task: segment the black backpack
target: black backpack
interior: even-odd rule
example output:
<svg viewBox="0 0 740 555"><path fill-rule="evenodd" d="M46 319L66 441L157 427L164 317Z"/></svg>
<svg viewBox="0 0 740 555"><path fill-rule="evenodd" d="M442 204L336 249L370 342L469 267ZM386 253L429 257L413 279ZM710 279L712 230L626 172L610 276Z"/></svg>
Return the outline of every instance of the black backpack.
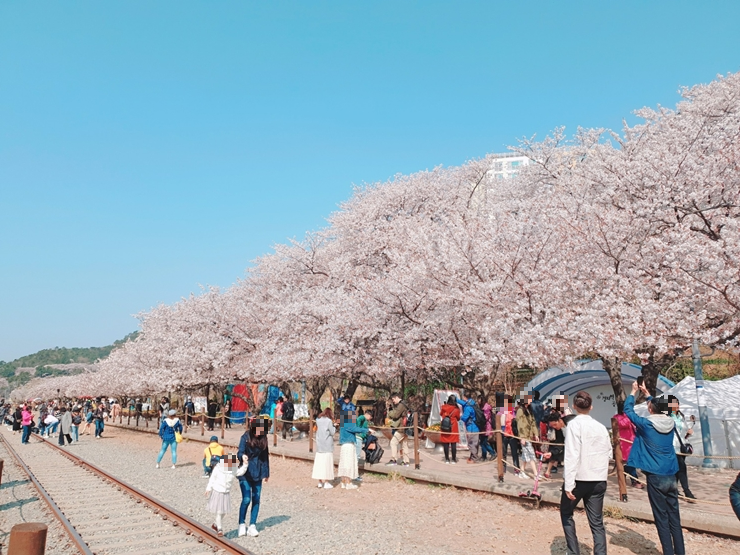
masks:
<svg viewBox="0 0 740 555"><path fill-rule="evenodd" d="M283 412L282 419L286 421L292 421L295 414L295 410L293 402L285 402L283 405Z"/></svg>
<svg viewBox="0 0 740 555"><path fill-rule="evenodd" d="M381 459L384 453L384 451L377 441L377 437L371 434L366 437L363 449L365 456L365 460L366 464L377 464Z"/></svg>
<svg viewBox="0 0 740 555"><path fill-rule="evenodd" d="M440 430L445 433L448 433L452 431L452 424L451 420L449 416L446 416L441 420L440 425Z"/></svg>
<svg viewBox="0 0 740 555"><path fill-rule="evenodd" d="M476 425L480 431L486 431L486 419L484 414L482 410L478 404L474 404L473 407L475 415L475 421Z"/></svg>
<svg viewBox="0 0 740 555"><path fill-rule="evenodd" d="M409 437L413 437L414 433L414 412L408 411L404 419L402 424L404 428L401 433L405 433L405 435Z"/></svg>

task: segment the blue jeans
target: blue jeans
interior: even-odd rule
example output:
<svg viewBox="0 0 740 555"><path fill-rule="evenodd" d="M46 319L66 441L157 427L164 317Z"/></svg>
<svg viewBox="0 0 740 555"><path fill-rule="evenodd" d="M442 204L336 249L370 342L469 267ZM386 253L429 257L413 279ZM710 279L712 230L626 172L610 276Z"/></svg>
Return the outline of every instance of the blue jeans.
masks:
<svg viewBox="0 0 740 555"><path fill-rule="evenodd" d="M46 426L42 421L39 425L39 435L43 436L45 432Z"/></svg>
<svg viewBox="0 0 740 555"><path fill-rule="evenodd" d="M157 464L159 464L164 456L166 451L169 446L171 453L172 464L175 465L177 461L177 443L175 439L170 440L172 441L163 441L162 446L157 459Z"/></svg>
<svg viewBox="0 0 740 555"><path fill-rule="evenodd" d="M729 493L730 501L733 509L738 519L740 519L740 472L736 479L730 488Z"/></svg>
<svg viewBox="0 0 740 555"><path fill-rule="evenodd" d="M664 555L685 555L684 541L681 527L678 497L678 489L675 475L665 476L646 473L648 496L653 514L655 523Z"/></svg>
<svg viewBox="0 0 740 555"><path fill-rule="evenodd" d="M31 426L29 425L24 425L26 426L22 426L22 443L27 444L29 439L31 430Z"/></svg>
<svg viewBox="0 0 740 555"><path fill-rule="evenodd" d="M104 428L104 422L101 420L96 419L95 422L95 437L97 437L102 436L102 435Z"/></svg>
<svg viewBox="0 0 740 555"><path fill-rule="evenodd" d="M242 499L239 512L239 524L245 524L247 509L251 501L250 525L255 525L258 517L262 484L261 480L255 482L245 479L240 478L239 483L242 495Z"/></svg>
<svg viewBox="0 0 740 555"><path fill-rule="evenodd" d="M487 455L490 455L491 460L496 457L496 453L493 447L489 442L487 437L483 436L479 436L481 437L481 441L480 445L482 454L482 459L486 461Z"/></svg>
<svg viewBox="0 0 740 555"><path fill-rule="evenodd" d="M75 425L74 425L72 426L71 427L71 434L75 442L79 442L79 426Z"/></svg>
<svg viewBox="0 0 740 555"><path fill-rule="evenodd" d="M356 447L357 459L359 460L361 457L362 450L364 442L364 441L358 434L356 437Z"/></svg>
<svg viewBox="0 0 740 555"><path fill-rule="evenodd" d="M49 435L56 433L59 423L57 422L53 422L55 423L51 424L50 429L48 432Z"/></svg>

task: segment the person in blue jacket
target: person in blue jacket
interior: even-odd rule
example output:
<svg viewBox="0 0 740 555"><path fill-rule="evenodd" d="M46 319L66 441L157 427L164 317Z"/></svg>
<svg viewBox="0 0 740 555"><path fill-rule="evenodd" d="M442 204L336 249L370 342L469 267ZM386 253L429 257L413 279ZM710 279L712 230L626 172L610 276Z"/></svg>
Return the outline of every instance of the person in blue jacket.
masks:
<svg viewBox="0 0 740 555"><path fill-rule="evenodd" d="M237 455L240 465L247 465L246 472L238 478L242 496L242 500L239 512L239 523L238 536L247 535L254 538L259 535L256 526L259 511L262 485L263 481L267 483L270 475L268 442L267 438L268 420L264 418L253 418L250 423L249 429L241 436ZM252 504L249 528L245 528L246 514L250 503Z"/></svg>
<svg viewBox="0 0 740 555"><path fill-rule="evenodd" d="M676 475L678 469L673 442L675 423L669 415L669 408L667 400L650 396L646 388L634 381L631 394L624 403L624 413L636 427L636 434L628 462L629 466L640 468L646 476L648 497L664 555L685 555L684 541L681 526ZM648 417L641 417L634 412L635 398L639 389L647 396Z"/></svg>
<svg viewBox="0 0 740 555"><path fill-rule="evenodd" d="M358 426L356 422L356 413L352 410L341 412L340 433L339 437L340 449L340 460L338 470L338 475L341 479L341 487L344 489L356 489L359 487L351 482L359 478L358 465L358 461L356 455L356 438L371 429Z"/></svg>
<svg viewBox="0 0 740 555"><path fill-rule="evenodd" d="M478 461L480 457L480 444L479 446L480 437L478 432L480 431L476 423L475 410L475 401L470 397L468 393L462 393L462 400L457 400L462 412L460 420L465 423L467 445L470 453L468 463L474 463Z"/></svg>

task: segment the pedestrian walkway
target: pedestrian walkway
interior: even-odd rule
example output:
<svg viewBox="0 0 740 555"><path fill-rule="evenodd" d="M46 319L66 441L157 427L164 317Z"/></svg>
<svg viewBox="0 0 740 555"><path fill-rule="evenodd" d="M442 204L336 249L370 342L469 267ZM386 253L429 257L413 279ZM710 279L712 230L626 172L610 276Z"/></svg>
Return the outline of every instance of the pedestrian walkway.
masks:
<svg viewBox="0 0 740 555"><path fill-rule="evenodd" d="M534 483L532 479L519 478L510 470L506 473L504 483L498 483L496 461L466 465L467 450L458 450L459 463L455 465L445 465L443 456L423 447L424 441L420 442L420 469L414 469L413 452L410 453L411 463L409 467L384 465L390 457L386 438L381 438L381 443L386 452L381 463L364 470L384 474L395 473L412 480L451 486L515 497L522 491L532 490ZM708 473L694 467L689 467L689 478L692 491L701 502L695 503L681 502L682 527L698 531L724 535L740 538L740 523L734 514L728 500L728 490L736 475L738 470L719 470ZM610 475L605 505L612 515L638 519L653 522L653 517L645 490L628 487L629 502L625 503L619 501L619 492L616 476ZM270 453L313 462L314 454L309 452L309 440L305 437L293 441L285 440L278 433L277 446L273 446L274 436L269 436ZM539 482L543 502L559 504L562 484L562 474L555 474L552 479ZM222 444L230 447L235 451L244 429L240 424L224 430ZM198 423L183 434L186 439L206 442L213 433L221 437L222 433L219 428L212 432L206 429L202 432ZM156 422L150 422L147 429L142 419L139 427L126 425L125 418L122 427L157 433ZM335 444L335 465L339 460L339 446Z"/></svg>

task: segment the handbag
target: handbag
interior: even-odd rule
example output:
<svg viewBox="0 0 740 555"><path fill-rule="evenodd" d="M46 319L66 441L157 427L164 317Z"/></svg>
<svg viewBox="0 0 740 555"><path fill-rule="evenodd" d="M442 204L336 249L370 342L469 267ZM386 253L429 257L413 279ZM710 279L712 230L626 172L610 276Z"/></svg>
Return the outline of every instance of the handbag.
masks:
<svg viewBox="0 0 740 555"><path fill-rule="evenodd" d="M687 455L692 455L694 451L693 447L690 443L682 441L677 429L674 426L674 432L679 441L680 447L680 453Z"/></svg>
<svg viewBox="0 0 740 555"><path fill-rule="evenodd" d="M177 431L175 431L175 439L176 443L181 443L183 439L183 437L181 433Z"/></svg>

